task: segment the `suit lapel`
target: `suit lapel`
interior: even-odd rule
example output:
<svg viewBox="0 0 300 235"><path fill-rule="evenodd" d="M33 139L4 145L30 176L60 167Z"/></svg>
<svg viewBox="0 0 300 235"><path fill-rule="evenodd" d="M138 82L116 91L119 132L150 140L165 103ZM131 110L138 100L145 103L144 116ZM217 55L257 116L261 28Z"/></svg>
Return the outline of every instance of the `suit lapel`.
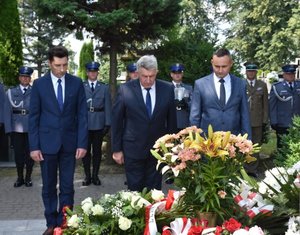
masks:
<svg viewBox="0 0 300 235"><path fill-rule="evenodd" d="M164 91L162 89L161 84L160 82L156 80L155 85L156 94L155 95L156 99L155 97L155 105L153 110L152 117L150 118L154 118L157 113L158 115L159 110L161 110L160 105L161 107L161 103L164 99L163 97Z"/></svg>
<svg viewBox="0 0 300 235"><path fill-rule="evenodd" d="M46 78L46 87L45 92L48 91L50 92L49 96L53 101L53 105L54 103L56 107L59 112L61 112L58 104L57 99L52 81L50 72L49 72Z"/></svg>
<svg viewBox="0 0 300 235"><path fill-rule="evenodd" d="M215 102L217 102L220 107L221 105L221 104L216 91L217 88L215 87L213 73L208 77L207 78L208 82L207 83L208 85L206 89L209 89L210 90L209 93L214 94L213 96L215 100Z"/></svg>
<svg viewBox="0 0 300 235"><path fill-rule="evenodd" d="M138 79L132 82L133 90L135 94L136 98L137 96L137 101L138 105L142 108L140 109L144 111L143 112L148 119L149 117L147 111L147 109L144 101L142 92L140 84Z"/></svg>

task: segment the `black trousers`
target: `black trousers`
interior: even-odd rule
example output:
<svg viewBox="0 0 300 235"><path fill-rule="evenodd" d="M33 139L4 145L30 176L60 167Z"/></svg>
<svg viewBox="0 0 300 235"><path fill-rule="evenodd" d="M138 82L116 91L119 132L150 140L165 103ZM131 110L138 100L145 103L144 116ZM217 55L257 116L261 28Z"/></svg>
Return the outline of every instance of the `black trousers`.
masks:
<svg viewBox="0 0 300 235"><path fill-rule="evenodd" d="M93 175L98 175L99 170L102 157L102 144L104 135L103 134L103 130L89 130L88 141L88 147L86 156L82 159L84 170L87 177L90 177L91 173L90 174L91 162L93 166Z"/></svg>
<svg viewBox="0 0 300 235"><path fill-rule="evenodd" d="M28 133L21 133L13 132L11 135L11 139L14 150L15 162L17 167L24 167L26 164L26 169L32 170L33 164L34 166L34 161L31 159L30 154L29 148Z"/></svg>
<svg viewBox="0 0 300 235"><path fill-rule="evenodd" d="M282 146L282 135L288 134L288 127L277 127L276 129L277 145L277 149L280 149Z"/></svg>

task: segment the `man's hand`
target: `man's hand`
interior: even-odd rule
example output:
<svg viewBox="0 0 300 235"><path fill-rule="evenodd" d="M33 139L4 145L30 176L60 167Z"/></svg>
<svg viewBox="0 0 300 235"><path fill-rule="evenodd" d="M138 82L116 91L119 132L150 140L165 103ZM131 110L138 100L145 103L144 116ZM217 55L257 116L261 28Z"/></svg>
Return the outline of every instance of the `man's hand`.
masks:
<svg viewBox="0 0 300 235"><path fill-rule="evenodd" d="M86 154L87 150L82 148L77 148L75 157L76 159L80 159L84 157Z"/></svg>
<svg viewBox="0 0 300 235"><path fill-rule="evenodd" d="M36 151L31 151L30 154L31 157L34 161L39 162L44 160L43 156L40 150L34 150Z"/></svg>
<svg viewBox="0 0 300 235"><path fill-rule="evenodd" d="M118 152L114 152L112 156L115 162L120 165L124 164L124 156L122 151Z"/></svg>

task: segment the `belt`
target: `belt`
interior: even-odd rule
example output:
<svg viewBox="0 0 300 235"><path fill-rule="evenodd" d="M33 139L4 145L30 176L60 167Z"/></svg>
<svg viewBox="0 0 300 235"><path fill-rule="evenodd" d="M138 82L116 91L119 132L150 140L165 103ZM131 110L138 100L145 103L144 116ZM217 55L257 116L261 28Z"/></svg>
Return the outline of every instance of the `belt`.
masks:
<svg viewBox="0 0 300 235"><path fill-rule="evenodd" d="M88 111L91 112L103 112L104 110L104 108L100 108L88 107Z"/></svg>
<svg viewBox="0 0 300 235"><path fill-rule="evenodd" d="M25 115L29 114L29 110L23 109L14 109L13 112L13 114L18 114Z"/></svg>

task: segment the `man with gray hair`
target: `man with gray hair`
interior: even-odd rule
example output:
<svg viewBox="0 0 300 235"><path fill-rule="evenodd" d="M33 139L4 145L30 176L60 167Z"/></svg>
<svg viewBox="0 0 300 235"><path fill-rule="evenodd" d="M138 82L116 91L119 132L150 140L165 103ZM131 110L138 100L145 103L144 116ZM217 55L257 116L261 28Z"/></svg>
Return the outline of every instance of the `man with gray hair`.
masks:
<svg viewBox="0 0 300 235"><path fill-rule="evenodd" d="M137 60L137 67L139 78L121 85L114 103L112 113L112 141L113 159L119 164L125 164L125 168L128 188L129 190L142 191L145 186L148 190L153 189L161 189L162 176L156 169L157 160L151 155L150 150L158 138L168 133L175 133L177 128L176 123L176 110L174 100L174 93L172 85L156 78L158 71L157 61L155 56L151 55L146 55Z"/></svg>

